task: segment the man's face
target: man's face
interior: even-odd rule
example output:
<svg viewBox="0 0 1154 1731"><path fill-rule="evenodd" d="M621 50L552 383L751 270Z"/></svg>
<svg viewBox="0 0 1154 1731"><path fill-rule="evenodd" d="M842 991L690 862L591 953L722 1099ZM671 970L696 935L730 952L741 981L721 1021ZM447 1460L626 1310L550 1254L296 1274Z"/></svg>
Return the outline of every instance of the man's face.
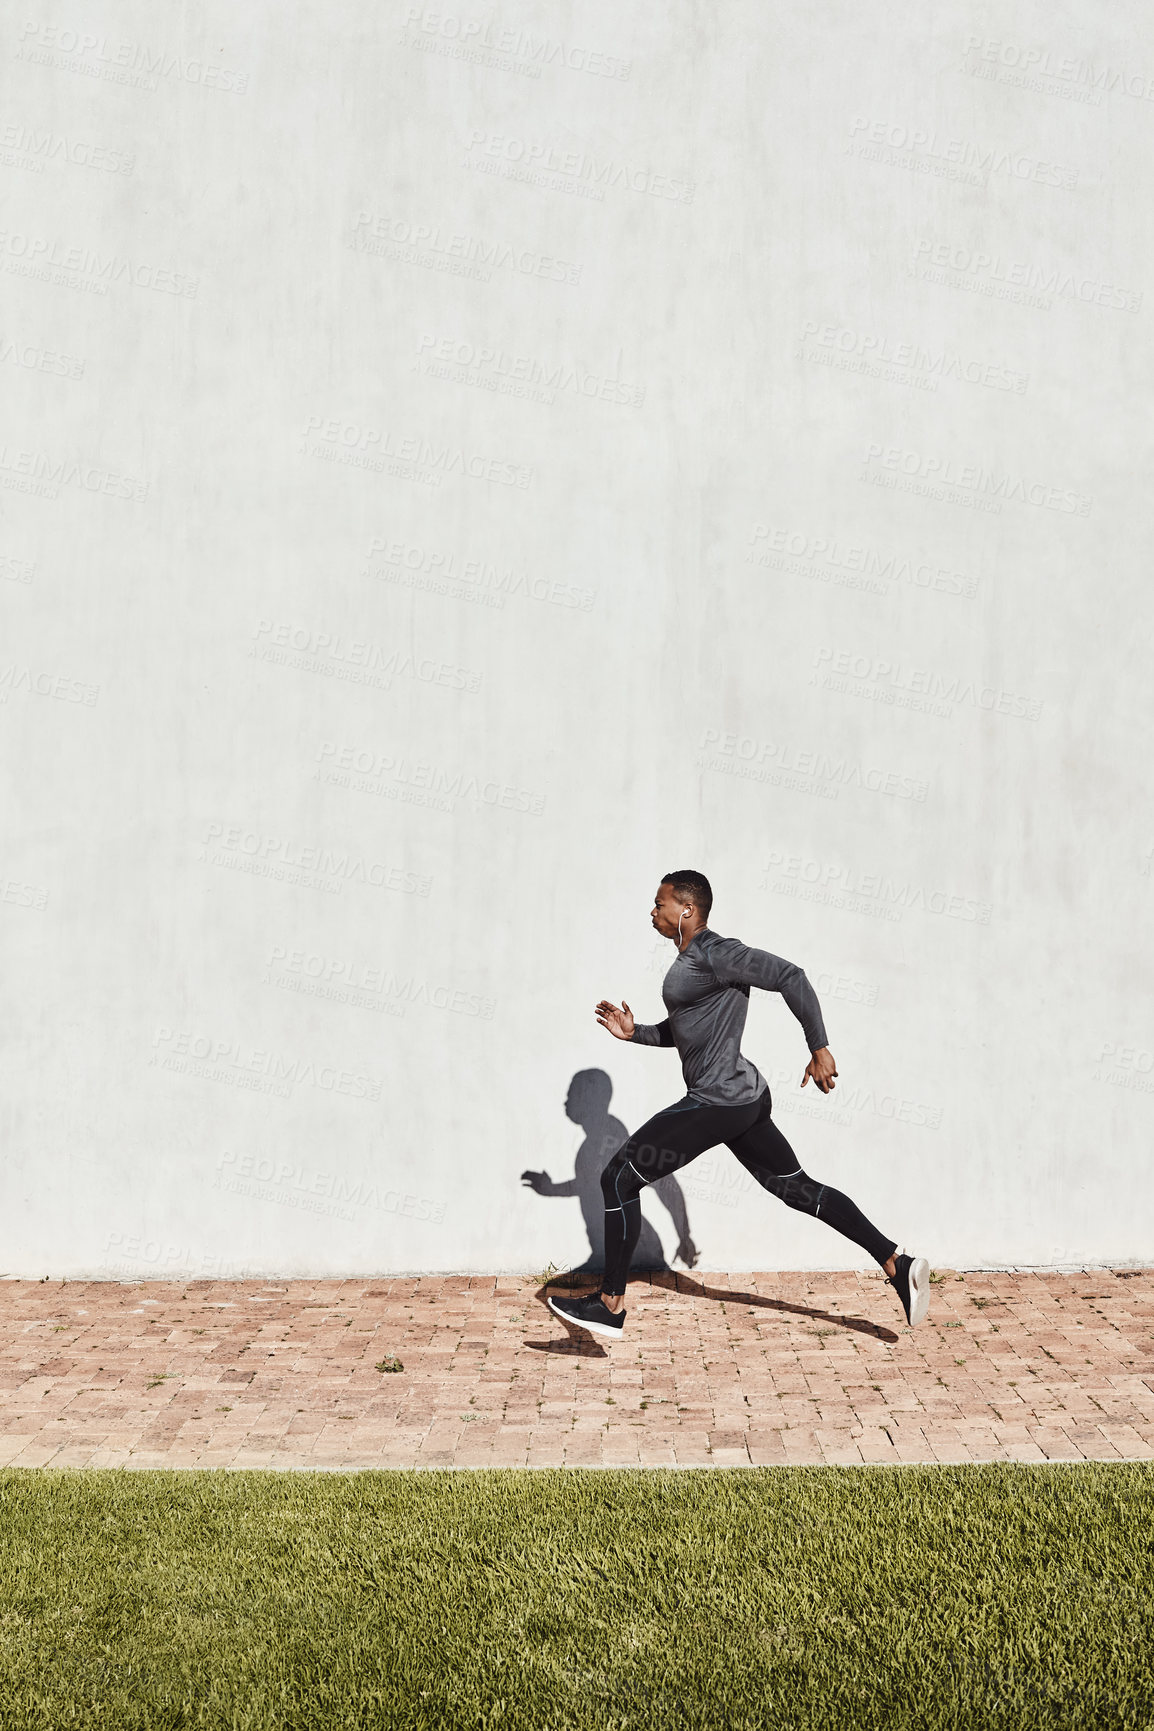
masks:
<svg viewBox="0 0 1154 1731"><path fill-rule="evenodd" d="M664 937L676 940L678 935L678 923L686 906L692 909L693 904L675 893L672 885L664 884L659 885L651 915L651 921L655 929Z"/></svg>

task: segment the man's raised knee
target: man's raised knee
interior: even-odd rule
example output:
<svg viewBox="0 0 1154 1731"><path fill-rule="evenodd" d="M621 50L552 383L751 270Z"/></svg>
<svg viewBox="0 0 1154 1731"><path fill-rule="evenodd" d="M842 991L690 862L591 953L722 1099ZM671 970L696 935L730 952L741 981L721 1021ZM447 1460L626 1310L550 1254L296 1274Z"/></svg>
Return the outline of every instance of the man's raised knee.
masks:
<svg viewBox="0 0 1154 1731"><path fill-rule="evenodd" d="M607 1207L617 1207L638 1196L643 1183L630 1161L628 1147L619 1150L603 1170L600 1181L603 1197Z"/></svg>

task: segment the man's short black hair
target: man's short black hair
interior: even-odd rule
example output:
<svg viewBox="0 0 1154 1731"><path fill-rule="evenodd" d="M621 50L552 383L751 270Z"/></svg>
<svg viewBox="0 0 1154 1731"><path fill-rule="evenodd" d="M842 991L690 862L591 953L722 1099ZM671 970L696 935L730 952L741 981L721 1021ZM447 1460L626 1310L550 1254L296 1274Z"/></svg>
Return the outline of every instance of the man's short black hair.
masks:
<svg viewBox="0 0 1154 1731"><path fill-rule="evenodd" d="M667 874L662 878L661 883L671 885L677 895L694 904L704 920L708 921L713 899L711 887L707 878L701 873L695 870L681 870Z"/></svg>

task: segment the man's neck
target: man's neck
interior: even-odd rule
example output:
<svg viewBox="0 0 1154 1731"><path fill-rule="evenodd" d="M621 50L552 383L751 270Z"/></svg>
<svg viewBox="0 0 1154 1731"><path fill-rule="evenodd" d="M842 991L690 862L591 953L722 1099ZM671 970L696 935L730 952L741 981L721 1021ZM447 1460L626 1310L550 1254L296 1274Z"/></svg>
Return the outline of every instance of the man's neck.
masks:
<svg viewBox="0 0 1154 1731"><path fill-rule="evenodd" d="M683 940L679 947L678 953L682 955L698 935L708 929L704 923L691 933L683 934Z"/></svg>

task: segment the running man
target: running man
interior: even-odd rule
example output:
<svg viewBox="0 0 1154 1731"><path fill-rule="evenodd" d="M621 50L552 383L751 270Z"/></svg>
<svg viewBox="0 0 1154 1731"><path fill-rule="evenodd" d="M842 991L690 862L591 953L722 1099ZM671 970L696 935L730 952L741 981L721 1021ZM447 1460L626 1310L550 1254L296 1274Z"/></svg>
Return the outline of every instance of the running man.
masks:
<svg viewBox="0 0 1154 1731"><path fill-rule="evenodd" d="M599 1294L581 1298L547 1298L551 1309L564 1319L607 1339L622 1337L627 1273L641 1227L640 1189L724 1142L759 1184L792 1208L819 1218L867 1251L880 1264L897 1293L910 1326L924 1321L930 1301L928 1259L905 1254L871 1224L847 1195L806 1175L771 1116L771 1095L766 1081L740 1050L751 986L780 993L801 1025L812 1055L800 1085L812 1080L823 1095L834 1089L837 1073L816 995L803 970L779 957L718 934L707 925L713 898L708 880L698 871L668 873L660 883L651 917L654 929L677 945L678 955L663 979L662 994L668 1017L657 1025L636 1024L628 1004L598 1003L596 1019L615 1038L640 1045L677 1047L687 1091L684 1097L643 1124L613 1155L600 1178L605 1207L605 1274Z"/></svg>

